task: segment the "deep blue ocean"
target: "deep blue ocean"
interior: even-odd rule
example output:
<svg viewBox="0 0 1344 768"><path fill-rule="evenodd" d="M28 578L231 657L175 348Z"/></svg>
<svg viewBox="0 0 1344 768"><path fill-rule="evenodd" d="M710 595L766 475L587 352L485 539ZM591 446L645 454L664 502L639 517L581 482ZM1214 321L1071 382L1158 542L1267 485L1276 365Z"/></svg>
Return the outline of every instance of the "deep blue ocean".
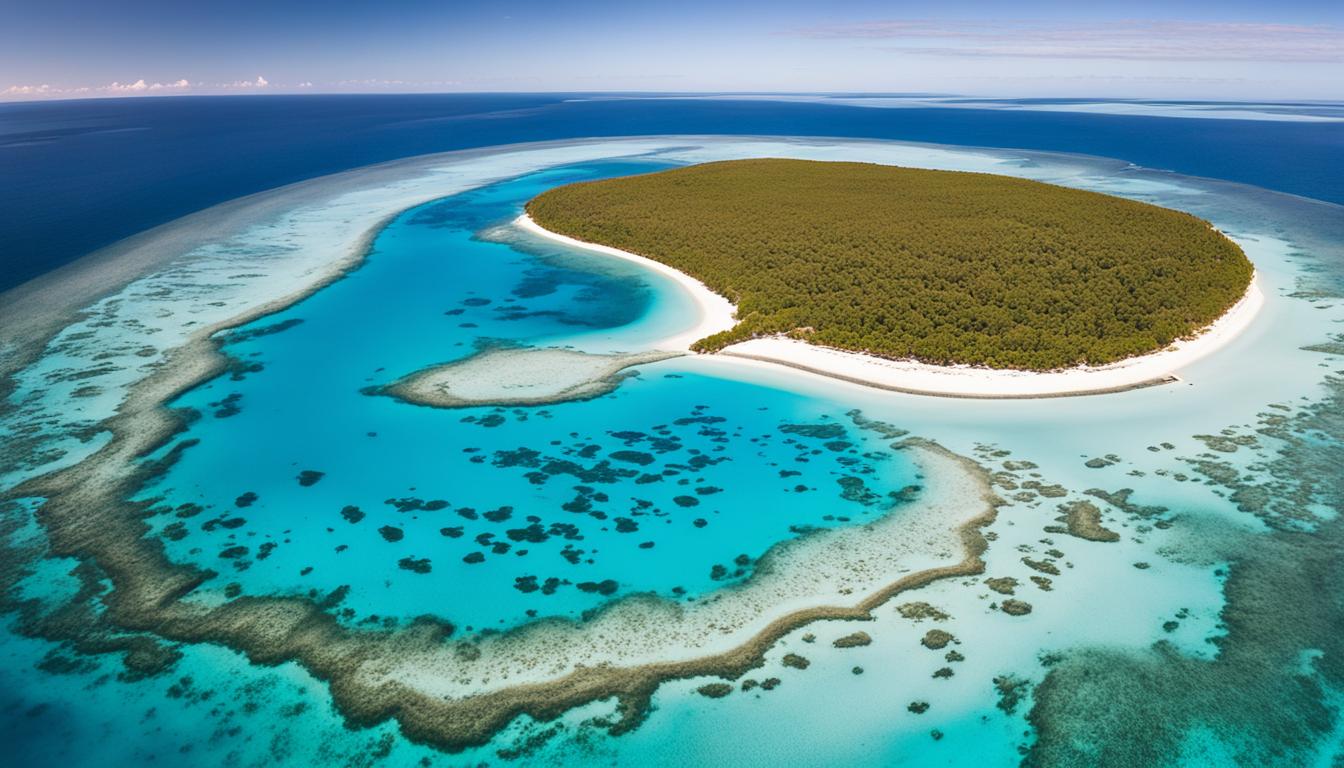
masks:
<svg viewBox="0 0 1344 768"><path fill-rule="evenodd" d="M5 290L122 238L217 203L308 178L417 154L510 143L597 136L672 134L753 134L884 138L962 145L1050 150L1118 158L1151 168L1236 181L1336 203L1344 203L1344 123L1200 119L959 108L880 108L753 99L584 100L581 94L184 97L0 104L0 286Z"/></svg>

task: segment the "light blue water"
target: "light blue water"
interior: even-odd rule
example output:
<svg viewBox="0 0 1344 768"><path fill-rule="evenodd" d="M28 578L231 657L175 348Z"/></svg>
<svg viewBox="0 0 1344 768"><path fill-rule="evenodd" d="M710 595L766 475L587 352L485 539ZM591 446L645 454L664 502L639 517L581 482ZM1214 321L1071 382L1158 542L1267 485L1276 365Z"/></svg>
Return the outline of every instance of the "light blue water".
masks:
<svg viewBox="0 0 1344 768"><path fill-rule="evenodd" d="M634 267L542 252L526 253L475 234L516 217L524 201L554 184L650 169L645 163L604 163L547 171L425 205L398 216L380 235L361 269L294 307L228 334L225 350L239 365L172 403L202 416L180 438L195 441L174 467L140 494L156 500L151 525L174 559L222 572L207 591L252 594L328 592L348 585L343 616L356 623L434 614L470 629L507 627L535 616L577 616L612 597L643 591L683 600L743 579L771 544L815 528L870 520L891 508L899 491L918 482L910 465L873 433L854 428L842 405L767 387L647 366L610 396L537 408L434 409L405 403L368 390L432 364L458 359L489 343L547 343L609 328L675 322L680 293L671 285L641 280ZM315 482L300 482L303 472L323 473Z"/></svg>

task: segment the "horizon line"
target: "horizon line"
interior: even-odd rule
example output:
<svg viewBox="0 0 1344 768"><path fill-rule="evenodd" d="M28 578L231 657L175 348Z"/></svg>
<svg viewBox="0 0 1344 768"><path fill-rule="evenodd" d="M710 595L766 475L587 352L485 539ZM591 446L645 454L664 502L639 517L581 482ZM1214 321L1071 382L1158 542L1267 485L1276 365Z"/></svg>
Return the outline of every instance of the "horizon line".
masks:
<svg viewBox="0 0 1344 768"><path fill-rule="evenodd" d="M923 91L733 89L727 90L588 89L584 90L540 89L499 89L422 91L412 90L400 91L386 90L370 91L316 90L303 89L257 92L103 94L45 98L0 98L0 106L20 104L51 104L96 101L116 101L208 99L233 99L298 97L486 96L491 95L538 96L590 95L613 96L700 97L707 96L811 96L860 98L959 99L976 100L1126 102L1158 104L1193 104L1344 105L1344 99L1316 98L1253 98L1227 99L1128 96L1059 95L1041 96Z"/></svg>

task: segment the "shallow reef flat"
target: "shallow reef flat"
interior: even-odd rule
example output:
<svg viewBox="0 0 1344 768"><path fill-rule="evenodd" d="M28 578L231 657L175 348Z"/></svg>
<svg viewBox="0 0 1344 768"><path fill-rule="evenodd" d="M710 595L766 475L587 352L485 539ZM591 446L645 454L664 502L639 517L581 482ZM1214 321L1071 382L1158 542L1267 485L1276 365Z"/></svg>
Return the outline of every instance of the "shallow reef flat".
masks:
<svg viewBox="0 0 1344 768"><path fill-rule="evenodd" d="M0 425L0 481L8 484L79 461L101 447L107 439L106 423L142 382L166 368L197 370L182 381L201 381L216 364L213 335L287 308L335 281L363 262L375 237L393 216L415 205L551 166L612 156L612 144L559 143L431 155L316 179L236 200L142 233L4 294L0 314L0 393L8 395L8 412ZM641 155L665 145L654 140L618 141L617 156Z"/></svg>
<svg viewBox="0 0 1344 768"><path fill-rule="evenodd" d="M445 408L484 406L533 406L588 399L609 393L619 386L622 379L633 374L631 367L674 357L680 353L649 352L630 354L592 354L572 350L548 348L488 349L465 359L419 371L392 383L379 391L410 403Z"/></svg>
<svg viewBox="0 0 1344 768"><path fill-rule="evenodd" d="M777 636L817 620L862 619L897 593L940 577L977 573L985 544L977 529L992 520L997 501L980 467L935 445L912 439L900 444L920 469L925 485L918 495L869 524L817 531L776 545L762 557L750 579L714 592L692 603L678 603L639 594L615 601L584 621L545 620L506 633L481 636L467 655L452 650L400 655L368 665L364 670L439 698L466 699L481 692L552 682L573 675L596 675L592 668L609 670L613 679L718 674L732 678L754 665Z"/></svg>

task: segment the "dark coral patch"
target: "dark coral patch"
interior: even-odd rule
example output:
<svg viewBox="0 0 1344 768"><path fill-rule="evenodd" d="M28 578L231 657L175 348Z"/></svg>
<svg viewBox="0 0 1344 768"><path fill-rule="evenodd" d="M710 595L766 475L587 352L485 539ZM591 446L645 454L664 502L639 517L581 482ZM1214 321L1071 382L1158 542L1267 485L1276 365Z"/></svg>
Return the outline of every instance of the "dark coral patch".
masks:
<svg viewBox="0 0 1344 768"><path fill-rule="evenodd" d="M315 484L325 476L324 472L313 470L302 470L297 477L299 484L304 487L309 487Z"/></svg>
<svg viewBox="0 0 1344 768"><path fill-rule="evenodd" d="M835 440L842 437L846 434L845 428L838 424L784 424L779 427L779 431L789 434L793 434L805 437L826 440Z"/></svg>
<svg viewBox="0 0 1344 768"><path fill-rule="evenodd" d="M581 582L576 584L577 588L584 592L593 593L598 593L604 596L609 596L613 594L618 590L619 586L617 582L611 579L607 579L599 582Z"/></svg>
<svg viewBox="0 0 1344 768"><path fill-rule="evenodd" d="M493 510L485 512L482 516L487 520L494 522L502 522L506 521L512 517L513 510L512 506L505 505Z"/></svg>
<svg viewBox="0 0 1344 768"><path fill-rule="evenodd" d="M399 568L420 574L430 573L432 569L430 560L426 558L403 557L398 562Z"/></svg>
<svg viewBox="0 0 1344 768"><path fill-rule="evenodd" d="M613 460L635 464L643 466L653 463L654 458L651 454L643 452L631 450L620 450L609 454Z"/></svg>

